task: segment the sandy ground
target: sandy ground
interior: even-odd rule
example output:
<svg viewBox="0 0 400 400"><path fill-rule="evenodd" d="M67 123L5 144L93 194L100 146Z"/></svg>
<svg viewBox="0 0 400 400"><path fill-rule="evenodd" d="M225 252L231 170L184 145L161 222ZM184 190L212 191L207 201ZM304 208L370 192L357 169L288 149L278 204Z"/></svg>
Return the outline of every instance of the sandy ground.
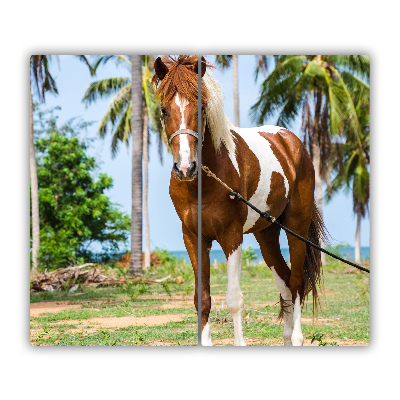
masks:
<svg viewBox="0 0 400 400"><path fill-rule="evenodd" d="M141 317L130 316L120 317L115 317L93 318L81 321L76 320L60 321L54 324L74 324L97 325L103 327L113 327L118 328L130 326L140 326L147 325L147 326L164 324L170 322L177 322L182 320L185 315L170 314L172 315L164 315ZM30 317L36 317L44 313L57 313L64 310L73 309L78 309L82 308L81 305L76 304L72 304L68 301L57 301L53 302L41 302L30 304ZM162 308L187 308L193 306L180 298L180 301L175 301L172 303L167 303L160 306ZM91 301L91 303L98 303L98 299L97 301Z"/></svg>

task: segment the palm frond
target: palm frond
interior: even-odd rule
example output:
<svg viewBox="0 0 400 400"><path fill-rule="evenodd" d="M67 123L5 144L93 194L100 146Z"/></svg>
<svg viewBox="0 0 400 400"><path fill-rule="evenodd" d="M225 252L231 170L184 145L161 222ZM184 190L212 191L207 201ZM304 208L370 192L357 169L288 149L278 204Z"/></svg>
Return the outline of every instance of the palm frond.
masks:
<svg viewBox="0 0 400 400"><path fill-rule="evenodd" d="M85 64L86 64L89 69L91 76L94 76L96 72L92 65L91 65L89 61L85 55L77 55L76 57Z"/></svg>
<svg viewBox="0 0 400 400"><path fill-rule="evenodd" d="M130 79L126 77L115 77L113 78L108 78L98 81L92 82L89 86L84 95L82 101L89 105L94 102L99 98L107 97L112 94L117 92L125 87L130 83Z"/></svg>
<svg viewBox="0 0 400 400"><path fill-rule="evenodd" d="M45 102L45 93L48 92L55 94L58 94L58 92L55 81L52 76L49 69L49 65L52 60L52 55L32 55L30 58L31 80L33 76L33 78L39 99L41 102Z"/></svg>
<svg viewBox="0 0 400 400"><path fill-rule="evenodd" d="M232 62L232 55L216 55L215 58L215 63L222 69L226 69L230 67Z"/></svg>
<svg viewBox="0 0 400 400"><path fill-rule="evenodd" d="M116 65L125 64L130 67L130 58L124 55L99 55L94 58L93 66L93 70L96 72L99 66L107 64L110 60L113 61Z"/></svg>
<svg viewBox="0 0 400 400"><path fill-rule="evenodd" d="M132 108L131 103L129 103L120 117L119 122L113 134L111 143L111 147L112 159L117 155L119 142L125 143L126 148L128 148L129 138L131 131L131 126Z"/></svg>
<svg viewBox="0 0 400 400"><path fill-rule="evenodd" d="M98 130L100 137L104 137L106 134L109 126L115 126L120 117L124 114L125 110L131 101L130 97L131 89L131 83L129 83L120 90L114 97L107 108L105 113L100 123Z"/></svg>
<svg viewBox="0 0 400 400"><path fill-rule="evenodd" d="M303 63L305 60L305 56L289 56L279 63L273 71L269 75L262 84L258 101L251 107L249 114L251 118L255 123L262 124L269 117L275 114L276 111L281 109L286 103L287 98L291 89L296 85L302 74L303 67Z"/></svg>

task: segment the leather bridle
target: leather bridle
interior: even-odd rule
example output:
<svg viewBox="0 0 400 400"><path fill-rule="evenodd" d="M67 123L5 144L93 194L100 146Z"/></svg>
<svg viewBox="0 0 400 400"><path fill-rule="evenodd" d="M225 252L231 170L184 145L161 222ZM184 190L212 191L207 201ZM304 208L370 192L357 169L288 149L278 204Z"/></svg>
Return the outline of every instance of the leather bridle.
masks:
<svg viewBox="0 0 400 400"><path fill-rule="evenodd" d="M188 129L180 129L172 134L168 141L169 146L171 147L172 140L177 136L183 134L188 134L194 137L198 140L198 132ZM203 127L202 138L202 142L204 141L204 137L206 113L205 108L204 108L202 113L203 119L202 125ZM162 124L165 132L164 124L162 120Z"/></svg>
<svg viewBox="0 0 400 400"><path fill-rule="evenodd" d="M168 141L169 146L171 147L171 143L173 139L173 138L181 134L187 134L191 135L197 139L198 141L198 133L194 131L187 129L181 129L172 134Z"/></svg>

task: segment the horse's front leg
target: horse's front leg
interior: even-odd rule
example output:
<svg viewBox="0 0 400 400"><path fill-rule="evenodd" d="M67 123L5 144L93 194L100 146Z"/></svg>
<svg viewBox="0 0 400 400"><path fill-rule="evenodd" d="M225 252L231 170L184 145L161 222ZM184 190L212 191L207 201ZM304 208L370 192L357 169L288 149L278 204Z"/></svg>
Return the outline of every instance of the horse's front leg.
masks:
<svg viewBox="0 0 400 400"><path fill-rule="evenodd" d="M204 346L212 346L211 333L209 317L211 306L210 283L210 259L209 255L211 247L211 243L202 242L202 258L201 271L202 275L201 284L201 327L202 331L201 338L201 344Z"/></svg>
<svg viewBox="0 0 400 400"><path fill-rule="evenodd" d="M210 264L209 253L212 245L205 242L202 245L202 251L201 258L202 256L201 270L202 274L201 281L201 342L202 346L212 346L211 333L209 320L209 316L211 308L210 281ZM194 304L198 314L198 236L189 232L183 225L183 239L191 261L195 277L195 285Z"/></svg>
<svg viewBox="0 0 400 400"><path fill-rule="evenodd" d="M244 305L243 296L240 287L241 266L242 258L242 236L240 236L240 242L235 241L234 243L230 242L227 240L221 245L227 258L227 265L228 285L226 297L226 304L233 318L234 330L234 346L246 346L243 336L242 323L242 314Z"/></svg>

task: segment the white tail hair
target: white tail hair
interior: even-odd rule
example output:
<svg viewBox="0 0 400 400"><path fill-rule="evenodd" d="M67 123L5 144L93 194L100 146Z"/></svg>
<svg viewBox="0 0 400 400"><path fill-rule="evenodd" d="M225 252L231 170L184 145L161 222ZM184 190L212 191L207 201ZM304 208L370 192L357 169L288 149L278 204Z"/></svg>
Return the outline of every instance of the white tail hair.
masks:
<svg viewBox="0 0 400 400"><path fill-rule="evenodd" d="M210 130L214 147L219 152L221 144L224 144L231 156L235 154L235 145L234 136L232 135L230 130L234 128L234 126L225 115L223 105L224 96L221 88L218 82L217 82L207 71L202 79L207 90L207 100L206 121Z"/></svg>

